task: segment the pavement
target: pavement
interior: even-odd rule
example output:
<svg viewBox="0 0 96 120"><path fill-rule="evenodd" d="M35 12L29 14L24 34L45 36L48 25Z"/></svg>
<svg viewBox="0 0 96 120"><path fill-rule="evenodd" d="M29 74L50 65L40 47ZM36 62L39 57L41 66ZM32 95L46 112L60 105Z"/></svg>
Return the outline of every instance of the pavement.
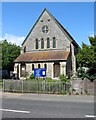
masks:
<svg viewBox="0 0 96 120"><path fill-rule="evenodd" d="M1 97L4 98L11 98L24 99L29 100L27 99L32 100L37 100L52 101L66 101L73 102L71 101L76 102L91 102L92 103L93 102L94 104L94 96L90 95L64 95L50 94L37 94L27 93L29 94L23 93L25 94L19 93L14 93L2 92Z"/></svg>

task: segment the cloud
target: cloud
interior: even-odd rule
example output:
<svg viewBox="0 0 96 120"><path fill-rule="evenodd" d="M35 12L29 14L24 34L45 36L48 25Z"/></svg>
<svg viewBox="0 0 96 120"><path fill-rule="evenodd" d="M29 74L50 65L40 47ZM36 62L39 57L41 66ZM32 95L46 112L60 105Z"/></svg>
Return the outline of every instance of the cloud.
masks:
<svg viewBox="0 0 96 120"><path fill-rule="evenodd" d="M94 34L90 34L92 35L89 35L89 37L94 37Z"/></svg>
<svg viewBox="0 0 96 120"><path fill-rule="evenodd" d="M13 43L11 44L21 45L25 38L24 36L16 36L12 34L5 34L4 36L0 37L0 40L5 40L6 38L7 41Z"/></svg>

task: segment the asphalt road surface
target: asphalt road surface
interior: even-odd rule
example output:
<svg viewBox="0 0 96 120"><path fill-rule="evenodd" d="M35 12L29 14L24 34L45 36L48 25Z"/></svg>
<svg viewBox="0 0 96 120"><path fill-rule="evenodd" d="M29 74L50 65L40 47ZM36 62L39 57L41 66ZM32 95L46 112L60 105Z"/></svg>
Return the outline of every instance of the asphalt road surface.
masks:
<svg viewBox="0 0 96 120"><path fill-rule="evenodd" d="M26 95L7 95L3 96L2 103L2 117L5 118L79 118L94 117L94 103L90 96L81 97L73 96L58 96L52 95L54 96L42 95L30 95L24 94Z"/></svg>

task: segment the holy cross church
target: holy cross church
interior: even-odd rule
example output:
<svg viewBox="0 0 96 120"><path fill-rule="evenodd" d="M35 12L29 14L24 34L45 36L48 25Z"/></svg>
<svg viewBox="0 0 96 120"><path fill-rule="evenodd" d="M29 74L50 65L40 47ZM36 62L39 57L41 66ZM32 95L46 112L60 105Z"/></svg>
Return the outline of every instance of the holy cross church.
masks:
<svg viewBox="0 0 96 120"><path fill-rule="evenodd" d="M21 53L14 62L14 71L17 75L18 78L23 78L25 74L25 71L27 71L29 75L30 76L33 72L34 74L34 68L46 68L46 73L47 77L56 78L58 78L59 75L62 74L69 76L74 76L76 72L76 57L78 45L71 35L68 32L56 19L48 10L44 9L42 13L36 22L23 42L22 45Z"/></svg>

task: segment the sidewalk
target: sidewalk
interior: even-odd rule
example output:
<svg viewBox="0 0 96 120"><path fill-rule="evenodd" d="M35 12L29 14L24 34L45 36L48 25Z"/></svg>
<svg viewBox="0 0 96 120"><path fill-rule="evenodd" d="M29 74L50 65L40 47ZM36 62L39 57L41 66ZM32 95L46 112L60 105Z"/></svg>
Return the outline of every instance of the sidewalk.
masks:
<svg viewBox="0 0 96 120"><path fill-rule="evenodd" d="M14 98L18 99L22 99L35 100L50 101L64 101L73 102L71 101L76 102L93 102L94 104L94 96L88 95L63 95L49 94L34 94L30 93L26 94L25 92L25 94L19 93L12 93L2 92L2 98L13 98L14 100Z"/></svg>

